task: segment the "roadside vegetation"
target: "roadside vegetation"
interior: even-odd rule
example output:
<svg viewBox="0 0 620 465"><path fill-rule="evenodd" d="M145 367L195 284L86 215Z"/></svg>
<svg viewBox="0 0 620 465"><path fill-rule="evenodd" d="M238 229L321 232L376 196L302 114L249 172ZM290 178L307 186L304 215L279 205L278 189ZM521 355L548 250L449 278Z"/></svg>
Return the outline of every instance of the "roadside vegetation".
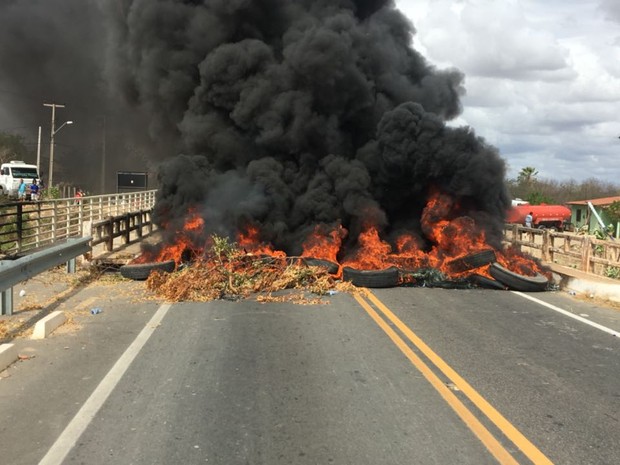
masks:
<svg viewBox="0 0 620 465"><path fill-rule="evenodd" d="M538 178L538 171L533 167L524 167L516 178L507 180L507 184L510 195L514 199L518 198L527 201L533 205L539 205L543 203L552 204L563 204L570 201L616 196L620 195L620 185L592 178L579 182L572 180L561 181ZM618 212L620 217L620 203L614 207Z"/></svg>

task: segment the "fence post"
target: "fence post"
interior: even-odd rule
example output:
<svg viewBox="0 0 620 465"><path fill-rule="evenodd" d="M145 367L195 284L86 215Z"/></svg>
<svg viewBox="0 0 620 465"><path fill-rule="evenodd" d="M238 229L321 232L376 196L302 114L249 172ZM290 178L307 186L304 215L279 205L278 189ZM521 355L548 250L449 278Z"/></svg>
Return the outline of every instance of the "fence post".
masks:
<svg viewBox="0 0 620 465"><path fill-rule="evenodd" d="M107 224L105 226L106 232L107 230L107 235L106 250L109 252L113 251L113 242L114 238L113 233L114 235L113 217L109 217L108 220Z"/></svg>
<svg viewBox="0 0 620 465"><path fill-rule="evenodd" d="M590 265L591 247L591 242L589 236L585 236L582 245L582 260L581 269L585 272L589 272Z"/></svg>
<svg viewBox="0 0 620 465"><path fill-rule="evenodd" d="M518 242L518 235L519 233L517 224L513 224L512 229L512 247L515 248Z"/></svg>
<svg viewBox="0 0 620 465"><path fill-rule="evenodd" d="M57 218L58 212L58 202L53 202L52 204L53 212L51 222L51 237L52 241L55 241L56 239Z"/></svg>
<svg viewBox="0 0 620 465"><path fill-rule="evenodd" d="M131 215L130 213L126 213L123 220L125 223L124 239L124 243L127 244L130 242L131 238L130 234L131 232Z"/></svg>
<svg viewBox="0 0 620 465"><path fill-rule="evenodd" d="M549 262L550 260L550 233L548 229L545 229L543 232L542 242L541 255L543 261L545 261Z"/></svg>
<svg viewBox="0 0 620 465"><path fill-rule="evenodd" d="M41 229L42 211L42 202L39 201L36 203L37 207L36 217L35 242L35 247L39 247L40 245L40 239L42 228Z"/></svg>
<svg viewBox="0 0 620 465"><path fill-rule="evenodd" d="M23 224L23 206L21 203L17 205L16 214L16 223L17 245L17 251L21 253L22 247Z"/></svg>
<svg viewBox="0 0 620 465"><path fill-rule="evenodd" d="M137 235L140 240L143 236L143 229L142 231L143 225L143 217L144 213L141 209L137 217L138 228L137 229Z"/></svg>
<svg viewBox="0 0 620 465"><path fill-rule="evenodd" d="M148 217L147 222L148 220L148 228L149 234L153 232L153 228L152 215L153 209L151 208L147 213Z"/></svg>

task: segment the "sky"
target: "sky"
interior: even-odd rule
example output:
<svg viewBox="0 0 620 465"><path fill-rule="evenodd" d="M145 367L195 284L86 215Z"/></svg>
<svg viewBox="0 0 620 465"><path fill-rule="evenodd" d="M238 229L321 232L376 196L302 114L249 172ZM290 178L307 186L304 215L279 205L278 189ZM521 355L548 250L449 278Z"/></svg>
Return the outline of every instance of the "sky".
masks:
<svg viewBox="0 0 620 465"><path fill-rule="evenodd" d="M455 67L464 73L466 93L462 98L463 112L451 125L472 127L478 135L499 149L502 157L507 161L508 178L515 178L521 169L527 166L537 168L539 179L570 180L581 181L592 178L620 185L620 1L616 0L434 0L396 0L396 5L414 24L416 32L412 40L414 48L423 54L430 63L441 69Z"/></svg>

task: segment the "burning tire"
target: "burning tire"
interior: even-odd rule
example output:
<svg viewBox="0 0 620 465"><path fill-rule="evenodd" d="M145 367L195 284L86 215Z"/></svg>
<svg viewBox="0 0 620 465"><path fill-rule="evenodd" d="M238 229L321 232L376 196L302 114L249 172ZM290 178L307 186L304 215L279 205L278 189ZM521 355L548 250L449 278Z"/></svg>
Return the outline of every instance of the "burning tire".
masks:
<svg viewBox="0 0 620 465"><path fill-rule="evenodd" d="M490 249L474 253L449 261L446 265L452 272L459 273L481 267L487 265L496 261L496 256L494 251Z"/></svg>
<svg viewBox="0 0 620 465"><path fill-rule="evenodd" d="M307 266L313 266L322 267L326 269L328 273L333 274L337 274L339 269L338 263L323 259L311 258L304 258L303 263Z"/></svg>
<svg viewBox="0 0 620 465"><path fill-rule="evenodd" d="M498 281L479 274L474 274L469 277L469 282L479 287L487 289L502 290L506 290L507 288L505 285Z"/></svg>
<svg viewBox="0 0 620 465"><path fill-rule="evenodd" d="M175 260L169 260L162 262L157 262L138 264L130 264L120 267L120 272L122 276L128 279L139 280L146 280L152 271L158 270L170 273L175 269Z"/></svg>
<svg viewBox="0 0 620 465"><path fill-rule="evenodd" d="M343 281L348 281L358 287L381 288L396 287L399 283L399 271L397 267L392 267L382 270L359 270L349 267L343 267Z"/></svg>
<svg viewBox="0 0 620 465"><path fill-rule="evenodd" d="M547 290L548 279L539 273L538 273L533 277L521 275L508 270L497 263L493 263L490 268L490 273L493 278L507 286L510 289L525 292L538 292Z"/></svg>

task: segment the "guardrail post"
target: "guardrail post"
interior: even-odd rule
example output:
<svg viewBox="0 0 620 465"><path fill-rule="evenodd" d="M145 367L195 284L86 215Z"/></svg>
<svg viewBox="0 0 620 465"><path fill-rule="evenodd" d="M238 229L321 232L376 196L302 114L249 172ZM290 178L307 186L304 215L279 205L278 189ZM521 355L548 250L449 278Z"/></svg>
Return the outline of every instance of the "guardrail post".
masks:
<svg viewBox="0 0 620 465"><path fill-rule="evenodd" d="M74 257L67 261L67 268L66 266L67 273L74 274L76 271L76 258Z"/></svg>
<svg viewBox="0 0 620 465"><path fill-rule="evenodd" d="M13 313L13 287L9 287L11 288L5 290L0 293L0 315L4 315L11 316Z"/></svg>

